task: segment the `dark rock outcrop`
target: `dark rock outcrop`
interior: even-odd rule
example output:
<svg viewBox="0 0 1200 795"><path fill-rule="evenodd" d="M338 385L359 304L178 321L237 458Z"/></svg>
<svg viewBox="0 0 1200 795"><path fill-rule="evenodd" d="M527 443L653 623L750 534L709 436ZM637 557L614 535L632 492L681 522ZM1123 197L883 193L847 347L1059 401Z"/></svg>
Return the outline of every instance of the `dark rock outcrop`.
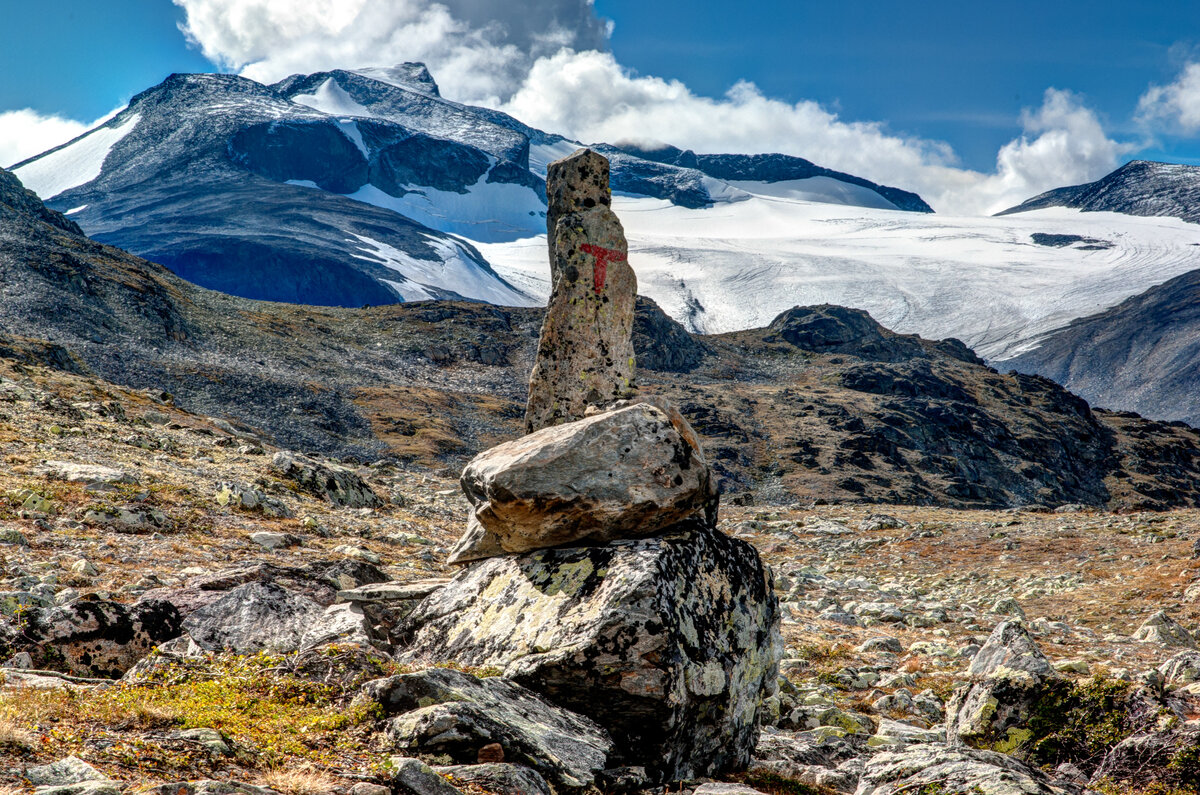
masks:
<svg viewBox="0 0 1200 795"><path fill-rule="evenodd" d="M414 634L405 659L451 661L465 665L501 667L506 677L532 688L553 702L593 718L614 736L618 764L645 766L657 781L679 780L745 766L758 735L757 718L761 695L775 688L780 647L777 602L756 551L744 542L729 538L698 521L689 521L659 537L595 546L541 550L521 556L496 557L471 566L416 608L410 619Z"/></svg>
<svg viewBox="0 0 1200 795"><path fill-rule="evenodd" d="M63 606L35 609L23 615L20 625L0 621L0 658L5 659L18 652L29 652L37 667L51 668L86 677L118 678L157 646L180 635L182 631L182 618L174 606L165 601L149 600L130 606L110 601L92 598L79 600Z"/></svg>
<svg viewBox="0 0 1200 795"><path fill-rule="evenodd" d="M1140 160L1133 160L1097 181L1080 185L1053 189L999 213L1003 215L1051 207L1071 207L1087 212L1116 212L1140 216L1171 216L1194 222L1200 222L1200 167Z"/></svg>

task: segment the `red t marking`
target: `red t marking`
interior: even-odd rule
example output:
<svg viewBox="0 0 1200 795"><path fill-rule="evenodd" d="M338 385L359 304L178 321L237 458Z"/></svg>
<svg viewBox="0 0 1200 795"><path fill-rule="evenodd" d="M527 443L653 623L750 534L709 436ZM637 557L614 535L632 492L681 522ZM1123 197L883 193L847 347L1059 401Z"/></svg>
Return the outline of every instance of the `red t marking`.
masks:
<svg viewBox="0 0 1200 795"><path fill-rule="evenodd" d="M597 295L601 294L605 284L608 262L619 262L627 260L627 253L590 244L584 244L580 247L584 252L593 255L596 260L594 267L594 289Z"/></svg>

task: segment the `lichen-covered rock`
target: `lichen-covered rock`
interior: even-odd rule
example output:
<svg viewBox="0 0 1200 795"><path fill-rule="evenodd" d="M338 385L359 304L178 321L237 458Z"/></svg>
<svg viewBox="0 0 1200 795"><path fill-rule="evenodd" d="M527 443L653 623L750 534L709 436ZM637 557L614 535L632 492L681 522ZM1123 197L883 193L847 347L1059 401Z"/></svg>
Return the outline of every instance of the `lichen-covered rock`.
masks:
<svg viewBox="0 0 1200 795"><path fill-rule="evenodd" d="M685 779L746 765L758 736L756 718L762 696L774 693L781 647L777 601L756 550L747 543L727 537L697 520L688 520L657 538L613 542L607 545L543 550L517 557L493 558L470 567L422 603L410 617L415 634L406 659L500 667L507 676L543 694L552 701L595 719L614 736L621 765L643 765L659 781Z"/></svg>
<svg viewBox="0 0 1200 795"><path fill-rule="evenodd" d="M607 732L592 720L546 702L531 691L501 677L478 679L462 672L445 669L432 669L368 682L363 688L359 699L379 704L385 713L398 715L390 720L386 732L398 750L447 755L459 763L475 762L481 748L496 743L501 745L505 758L532 767L563 791L581 791L594 784L596 773L604 769L613 744Z"/></svg>
<svg viewBox="0 0 1200 795"><path fill-rule="evenodd" d="M34 609L26 613L21 626L0 624L0 660L23 650L31 655L36 667L57 669L80 676L118 678L159 644L181 635L182 617L172 604L161 601L146 601L130 606L105 600L84 598L59 607Z"/></svg>
<svg viewBox="0 0 1200 795"><path fill-rule="evenodd" d="M1157 670L1163 677L1165 685L1172 688L1184 686L1200 680L1200 651L1186 650L1177 654L1159 666Z"/></svg>
<svg viewBox="0 0 1200 795"><path fill-rule="evenodd" d="M275 473L296 483L301 490L327 500L334 505L349 508L380 507L384 504L377 494L355 473L347 468L332 464L320 462L294 452L286 451L274 454L270 467Z"/></svg>
<svg viewBox="0 0 1200 795"><path fill-rule="evenodd" d="M436 772L447 776L456 783L479 785L494 795L554 795L544 777L529 767L508 763L487 763L444 766L435 768Z"/></svg>
<svg viewBox="0 0 1200 795"><path fill-rule="evenodd" d="M371 623L361 606L353 603L343 603L329 606L305 628L298 648L305 650L332 643L358 644L363 646L384 645L381 639L376 636Z"/></svg>
<svg viewBox="0 0 1200 795"><path fill-rule="evenodd" d="M461 791L452 785L426 764L418 759L405 757L391 757L385 764L385 770L390 774L392 787L402 795L462 795Z"/></svg>
<svg viewBox="0 0 1200 795"><path fill-rule="evenodd" d="M999 624L973 659L969 671L973 682L957 690L947 706L947 737L976 747L989 747L1007 751L1018 747L1033 736L1025 726L1034 702L1041 696L1046 683L1061 680L1061 676L1054 668L1020 621L1010 620Z"/></svg>
<svg viewBox="0 0 1200 795"><path fill-rule="evenodd" d="M1141 788L1151 784L1159 784L1163 791L1176 787L1194 787L1200 779L1200 730L1190 722L1176 728L1136 733L1124 739L1109 751L1092 777L1092 782L1112 782L1130 784Z"/></svg>
<svg viewBox="0 0 1200 795"><path fill-rule="evenodd" d="M635 358L632 335L637 288L636 277L628 262L628 246L619 220L609 207L608 162L603 156L586 149L549 165L547 180L548 210L547 217L552 289L530 384L525 419L527 432L582 418L588 406L604 405L635 394Z"/></svg>
<svg viewBox="0 0 1200 795"><path fill-rule="evenodd" d="M716 498L709 468L693 432L680 414L645 401L602 412L568 424L547 428L487 450L471 461L462 472L461 483L479 527L472 525L451 556L451 562L465 562L504 552L521 552L581 541L597 543L652 535L685 518L707 510L710 520L715 519Z"/></svg>
<svg viewBox="0 0 1200 795"><path fill-rule="evenodd" d="M123 484L138 484L137 478L126 471L107 466L50 460L45 460L35 473L52 479L80 483Z"/></svg>
<svg viewBox="0 0 1200 795"><path fill-rule="evenodd" d="M903 793L935 792L948 795L1071 795L1068 791L1054 785L1043 773L1001 753L935 744L918 744L900 751L876 754L867 761L855 795L899 795Z"/></svg>
<svg viewBox="0 0 1200 795"><path fill-rule="evenodd" d="M1197 645L1191 633L1168 615L1164 611L1160 610L1144 622L1135 632L1133 637L1144 642L1154 642L1169 647L1196 649Z"/></svg>
<svg viewBox="0 0 1200 795"><path fill-rule="evenodd" d="M277 653L289 653L298 649L305 634L323 615L323 608L311 599L294 594L272 583L251 582L233 589L214 602L191 613L184 621L184 627L199 647L212 651L229 651L242 654L266 651Z"/></svg>

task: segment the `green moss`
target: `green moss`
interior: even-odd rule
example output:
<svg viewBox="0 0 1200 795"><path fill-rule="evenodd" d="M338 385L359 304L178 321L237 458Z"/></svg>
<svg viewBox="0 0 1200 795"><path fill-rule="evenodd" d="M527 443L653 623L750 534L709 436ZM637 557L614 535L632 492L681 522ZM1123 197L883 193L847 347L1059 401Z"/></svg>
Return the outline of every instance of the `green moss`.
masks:
<svg viewBox="0 0 1200 795"><path fill-rule="evenodd" d="M1120 681L1094 677L1080 682L1056 680L1042 685L1033 700L1025 741L1007 750L1016 753L1030 763L1051 768L1065 762L1088 766L1117 744L1142 727L1136 723L1131 708L1132 684Z"/></svg>

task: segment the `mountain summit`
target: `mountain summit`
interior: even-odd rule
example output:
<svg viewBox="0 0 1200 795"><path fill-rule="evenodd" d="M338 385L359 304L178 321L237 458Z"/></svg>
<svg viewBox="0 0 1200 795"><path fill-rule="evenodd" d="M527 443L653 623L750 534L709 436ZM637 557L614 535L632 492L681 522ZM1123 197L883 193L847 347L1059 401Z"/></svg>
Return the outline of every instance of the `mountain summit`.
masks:
<svg viewBox="0 0 1200 795"><path fill-rule="evenodd" d="M1138 216L1169 216L1200 224L1200 167L1140 160L1135 159L1097 181L1080 185L1058 188L1043 193L997 215L1006 215L1053 207L1077 208L1085 212L1116 212Z"/></svg>

